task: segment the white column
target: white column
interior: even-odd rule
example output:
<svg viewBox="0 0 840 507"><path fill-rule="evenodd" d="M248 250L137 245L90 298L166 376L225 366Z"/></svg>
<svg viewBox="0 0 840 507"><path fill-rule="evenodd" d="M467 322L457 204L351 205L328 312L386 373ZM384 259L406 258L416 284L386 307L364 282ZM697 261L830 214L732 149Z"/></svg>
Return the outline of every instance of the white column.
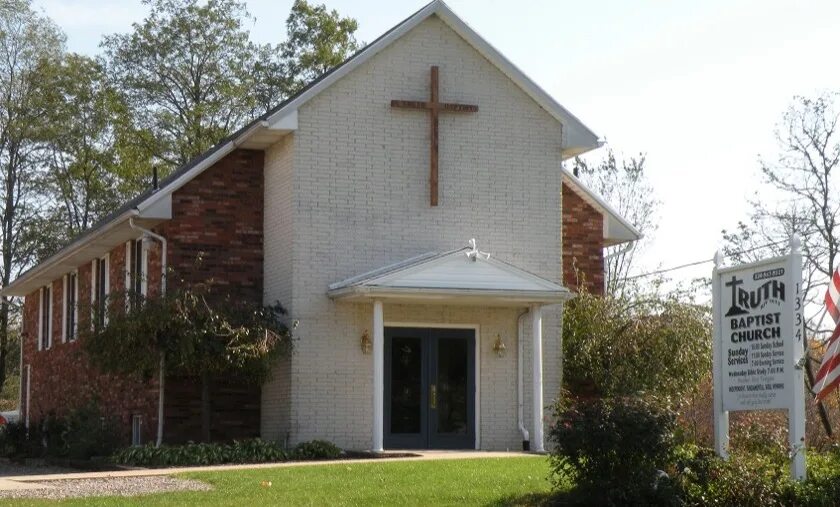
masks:
<svg viewBox="0 0 840 507"><path fill-rule="evenodd" d="M373 399L373 424L372 449L375 453L383 451L384 396L384 326L383 305L381 301L375 300L373 307L373 358L374 366L373 370L374 378L373 386L374 390Z"/></svg>
<svg viewBox="0 0 840 507"><path fill-rule="evenodd" d="M542 363L542 334L541 307L538 305L532 305L530 313L532 318L532 344L533 358L532 362L533 388L533 432L531 438L532 450L536 452L544 452L543 431L543 406Z"/></svg>
<svg viewBox="0 0 840 507"><path fill-rule="evenodd" d="M804 354L806 347L804 340L805 334L805 324L803 316L803 303L801 289L802 267L801 242L798 236L793 235L790 242L791 250L789 258L789 275L794 286L794 306L793 325L790 332L793 337L789 344L794 348L790 353L795 367L791 373L793 382L792 387L793 396L792 405L789 410L789 446L792 451L791 464L791 472L793 480L802 481L806 480L806 465L805 424L806 420L804 372L805 361Z"/></svg>
<svg viewBox="0 0 840 507"><path fill-rule="evenodd" d="M713 270L713 375L714 404L713 412L715 443L715 451L722 459L728 459L729 453L729 412L723 410L722 371L722 360L723 348L721 322L719 317L721 313L720 302L721 292L719 271L722 261L722 255L719 250L714 257L715 266Z"/></svg>

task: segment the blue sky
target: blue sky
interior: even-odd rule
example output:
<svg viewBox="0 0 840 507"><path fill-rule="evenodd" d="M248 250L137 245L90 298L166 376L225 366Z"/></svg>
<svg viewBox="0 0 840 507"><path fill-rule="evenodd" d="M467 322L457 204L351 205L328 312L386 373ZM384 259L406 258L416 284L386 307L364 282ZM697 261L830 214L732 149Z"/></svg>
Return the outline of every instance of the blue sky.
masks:
<svg viewBox="0 0 840 507"><path fill-rule="evenodd" d="M836 65L836 51L840 44L840 1L791 2L778 0L702 1L636 1L448 0L453 10L533 79L607 141L619 154L647 153L649 176L662 203L660 226L645 254L642 269L670 266L710 257L720 244L720 229L733 226L747 214L746 198L755 196L759 188L758 155L772 160L777 152L773 130L793 96L840 90L840 65ZM128 31L132 22L141 20L147 9L137 0L34 0L67 33L70 50L95 55L102 34ZM359 20L359 40L370 41L425 4L425 0L316 0ZM252 0L247 3L256 20L251 30L254 41L281 42L292 0ZM710 274L711 265L672 273L677 278Z"/></svg>

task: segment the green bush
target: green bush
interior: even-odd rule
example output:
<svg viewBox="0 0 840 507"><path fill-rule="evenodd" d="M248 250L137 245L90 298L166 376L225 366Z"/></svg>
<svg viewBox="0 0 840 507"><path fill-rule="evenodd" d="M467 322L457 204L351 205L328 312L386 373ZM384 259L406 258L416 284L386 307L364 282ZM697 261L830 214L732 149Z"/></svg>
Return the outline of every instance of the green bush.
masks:
<svg viewBox="0 0 840 507"><path fill-rule="evenodd" d="M107 456L120 446L122 439L116 421L112 418L104 416L94 402L82 407L71 410L64 416L58 416L53 413L30 425L28 432L23 423L8 424L0 430L0 455L13 458L29 458L52 457L79 459L88 459L95 456Z"/></svg>
<svg viewBox="0 0 840 507"><path fill-rule="evenodd" d="M791 481L788 458L774 450L742 451L733 453L728 460L722 460L710 449L693 446L682 446L675 452L677 472L675 480L685 506L771 506L833 507L840 501L840 454L835 450L820 453L812 452L808 454L808 479L804 482Z"/></svg>
<svg viewBox="0 0 840 507"><path fill-rule="evenodd" d="M292 452L292 459L297 460L334 459L340 456L341 450L331 442L320 440L311 440L313 441L303 442L297 445Z"/></svg>
<svg viewBox="0 0 840 507"><path fill-rule="evenodd" d="M667 468L672 456L676 418L673 412L655 400L640 398L606 398L559 404L556 409L557 422L550 428L549 437L554 446L550 458L552 472L557 484L567 484L570 480L590 504L609 505L643 505L672 503L675 497L671 487L671 481L657 472Z"/></svg>
<svg viewBox="0 0 840 507"><path fill-rule="evenodd" d="M189 443L184 445L155 447L151 445L125 448L115 453L112 459L115 463L127 465L149 467L186 466L199 466L232 463L247 463L280 462L289 460L334 459L342 453L333 443L318 440L301 443L289 453L279 443L257 439L249 439L228 444L208 443Z"/></svg>
<svg viewBox="0 0 840 507"><path fill-rule="evenodd" d="M59 441L59 447L55 454L74 459L88 459L95 456L109 456L119 447L123 440L119 430L119 425L113 417L106 417L94 402L87 405L71 411L61 422L62 430Z"/></svg>
<svg viewBox="0 0 840 507"><path fill-rule="evenodd" d="M597 296L581 290L577 297L566 306L563 319L563 371L565 386L577 393L593 393L600 396L627 396L642 392L653 393L678 399L695 388L711 372L711 313L709 308L683 302L672 296L630 297Z"/></svg>
<svg viewBox="0 0 840 507"><path fill-rule="evenodd" d="M43 446L37 426L33 428L28 432L23 422L9 423L0 428L0 456L8 458L31 457L40 457L43 452Z"/></svg>

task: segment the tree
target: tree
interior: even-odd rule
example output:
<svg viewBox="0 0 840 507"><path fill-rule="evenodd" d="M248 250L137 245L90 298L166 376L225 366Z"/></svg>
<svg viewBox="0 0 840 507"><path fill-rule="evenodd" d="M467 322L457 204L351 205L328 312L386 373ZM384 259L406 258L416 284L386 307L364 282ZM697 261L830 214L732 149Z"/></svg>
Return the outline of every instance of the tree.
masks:
<svg viewBox="0 0 840 507"><path fill-rule="evenodd" d="M110 74L128 106L128 117L137 147L150 157L170 168L181 165L204 152L250 117L256 103L250 91L253 87L253 56L257 51L243 25L250 19L244 3L232 0L143 0L152 10L142 22L133 24L131 33L106 36L102 42Z"/></svg>
<svg viewBox="0 0 840 507"><path fill-rule="evenodd" d="M71 53L64 56L50 74L47 88L52 106L48 113L48 129L44 140L48 155L45 191L50 201L49 218L55 221L59 233L58 238L65 241L87 229L96 221L121 204L128 194L116 169L115 134L111 119L116 113L116 97L108 82L102 65L91 58Z"/></svg>
<svg viewBox="0 0 840 507"><path fill-rule="evenodd" d="M657 228L657 214L659 203L645 174L645 164L646 158L644 154L618 161L613 151L609 150L605 158L593 165L579 158L575 158L574 174L582 179L587 186L607 201L622 216L644 235L644 239L649 239ZM628 277L635 265L639 248L636 241L625 245L610 247L605 250L606 293L618 296L624 295L631 285Z"/></svg>
<svg viewBox="0 0 840 507"><path fill-rule="evenodd" d="M750 201L752 209L748 220L737 225L736 230L723 230L724 252L737 262L754 260L770 254L783 254L787 249L790 236L797 233L801 238L804 265L803 288L806 301L811 304L806 307L809 332L816 333L827 283L837 264L836 256L840 250L840 233L837 214L840 208L840 134L837 130L840 114L836 109L838 94L830 93L815 98L795 97L776 129L779 151L774 160L759 159L765 187L758 193L761 197Z"/></svg>
<svg viewBox="0 0 840 507"><path fill-rule="evenodd" d="M102 371L149 378L156 373L187 375L200 378L202 383L202 424L204 441L210 439L210 413L209 382L210 376L232 376L257 384L264 382L277 358L290 350L291 343L290 332L282 322L283 310L279 305L265 306L247 303L218 291L212 280L191 284L181 280L177 287L163 295L142 301L138 294L113 294L109 296L110 313L107 325L100 329L83 329L83 348L94 365ZM137 302L130 311L125 311L125 297ZM157 443L162 444L163 423L159 420ZM163 403L163 384L160 384L160 402Z"/></svg>
<svg viewBox="0 0 840 507"><path fill-rule="evenodd" d="M822 299L837 262L836 258L840 245L837 215L840 210L840 181L837 176L840 169L840 134L837 130L840 113L836 110L837 93L826 93L815 98L795 97L776 129L779 151L773 160L759 159L764 186L752 201L749 219L738 223L735 230L723 230L724 247L722 252L736 262L756 260L769 255L783 255L787 249L789 238L794 234L800 235L804 267L802 292L805 305L806 336L816 336L831 329L822 326L824 314ZM821 404L820 413L826 432L830 433L829 417ZM806 364L809 383L813 386L813 365L810 360ZM806 341L806 355L812 359L811 352Z"/></svg>
<svg viewBox="0 0 840 507"><path fill-rule="evenodd" d="M49 19L39 16L32 8L29 0L10 0L0 3L0 201L0 284L5 287L34 261L39 252L43 252L43 235L33 228L43 201L40 190L42 164L45 156L42 140L45 128L45 117L52 104L48 101L44 84L50 68L63 52L64 36ZM0 301L0 388L5 381L12 305L8 298L4 297Z"/></svg>
<svg viewBox="0 0 840 507"><path fill-rule="evenodd" d="M245 27L251 18L244 3L237 0L143 0L152 10L143 22L134 24L130 33L106 36L103 41L108 70L127 107L117 126L119 136L118 153L136 165L162 164L165 170L177 167L204 152L251 118L261 114L317 76L343 61L357 46L353 34L357 27L356 21L299 0L294 5L288 20L289 40L277 46L253 44Z"/></svg>
<svg viewBox="0 0 840 507"><path fill-rule="evenodd" d="M711 365L711 313L709 307L683 302L675 295L653 295L645 297L611 296L597 297L583 290L565 309L563 321L563 359L564 383L574 390L592 390L599 396L629 396L644 392L680 399L695 388L709 374Z"/></svg>
<svg viewBox="0 0 840 507"><path fill-rule="evenodd" d="M288 79L295 91L341 63L360 48L354 36L359 24L355 19L347 17L342 18L336 10L328 11L325 5L311 5L305 0L296 0L286 21L287 31L287 40L281 44L280 48Z"/></svg>
<svg viewBox="0 0 840 507"><path fill-rule="evenodd" d="M253 93L262 112L266 111L281 101L297 92L307 84L340 64L360 48L354 36L359 24L355 19L347 17L342 18L336 10L328 11L324 5L313 5L304 0L295 0L286 22L287 40L277 46L265 45L259 47L259 54L254 64L254 73L257 77Z"/></svg>

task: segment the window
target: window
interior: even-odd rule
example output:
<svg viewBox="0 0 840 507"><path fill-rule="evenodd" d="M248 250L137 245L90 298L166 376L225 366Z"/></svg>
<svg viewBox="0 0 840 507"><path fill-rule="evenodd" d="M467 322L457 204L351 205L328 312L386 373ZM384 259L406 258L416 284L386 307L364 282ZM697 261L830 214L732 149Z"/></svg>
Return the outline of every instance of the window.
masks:
<svg viewBox="0 0 840 507"><path fill-rule="evenodd" d="M132 417L132 446L138 446L142 445L142 438L143 416L139 414L133 414Z"/></svg>
<svg viewBox="0 0 840 507"><path fill-rule="evenodd" d="M109 276L108 271L109 267L108 256L94 260L92 266L93 270L92 275L92 297L93 323L95 328L103 326L107 323L107 300L109 280Z"/></svg>
<svg viewBox="0 0 840 507"><path fill-rule="evenodd" d="M127 271L126 282L127 291L129 296L128 301L129 308L134 307L141 301L146 294L146 254L144 246L144 240L141 238L127 242L127 249L126 262L128 267Z"/></svg>
<svg viewBox="0 0 840 507"><path fill-rule="evenodd" d="M52 300L52 292L50 286L46 286L41 289L40 314L40 320L39 337L38 350L45 350L50 348L52 340L51 334Z"/></svg>
<svg viewBox="0 0 840 507"><path fill-rule="evenodd" d="M65 275L64 288L64 315L63 320L64 324L63 337L65 342L75 340L77 328L76 324L77 322L78 279L76 271Z"/></svg>

